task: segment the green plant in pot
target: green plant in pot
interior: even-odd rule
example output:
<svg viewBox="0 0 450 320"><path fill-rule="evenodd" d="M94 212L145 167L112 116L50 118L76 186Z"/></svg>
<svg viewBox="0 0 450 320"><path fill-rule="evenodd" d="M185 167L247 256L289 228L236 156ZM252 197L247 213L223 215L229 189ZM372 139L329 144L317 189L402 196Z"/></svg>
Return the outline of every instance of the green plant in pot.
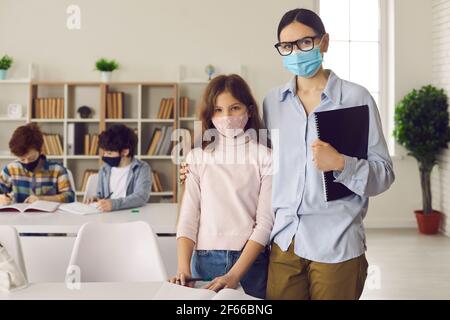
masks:
<svg viewBox="0 0 450 320"><path fill-rule="evenodd" d="M394 135L397 142L408 150L410 155L418 161L422 193L422 200L423 206L422 210L416 210L415 212L420 232L426 234L434 234L439 232L439 228L441 217L441 213L432 209L431 179L431 173L433 168L437 163L437 157L442 150L448 147L448 143L450 139L449 117L447 96L443 89L438 89L430 85L422 87L420 90L414 90L409 93L397 104L395 112L395 124Z"/></svg>
<svg viewBox="0 0 450 320"><path fill-rule="evenodd" d="M0 60L0 80L5 80L7 71L11 66L13 62L13 58L7 55L4 55Z"/></svg>
<svg viewBox="0 0 450 320"><path fill-rule="evenodd" d="M104 58L100 58L96 63L96 70L97 70L101 72L101 76L102 82L109 82L111 78L111 75L113 71L119 68L119 64L114 60L108 60Z"/></svg>

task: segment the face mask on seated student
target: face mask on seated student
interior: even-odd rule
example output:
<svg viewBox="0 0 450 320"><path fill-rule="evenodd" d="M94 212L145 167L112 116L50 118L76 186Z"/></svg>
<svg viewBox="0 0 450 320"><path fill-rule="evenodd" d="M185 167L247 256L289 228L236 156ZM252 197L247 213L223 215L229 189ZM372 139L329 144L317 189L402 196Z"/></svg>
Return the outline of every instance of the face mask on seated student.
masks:
<svg viewBox="0 0 450 320"><path fill-rule="evenodd" d="M7 205L14 202L21 203L32 203L36 201L41 200L60 202L73 202L75 197L74 192L71 187L67 171L61 164L48 160L42 151L44 142L43 135L39 128L36 124L29 124L19 127L15 130L9 142L9 146L11 153L17 157L17 160L6 165L0 173L0 190L3 192L0 195L0 205ZM30 180L30 176L35 178Z"/></svg>
<svg viewBox="0 0 450 320"><path fill-rule="evenodd" d="M107 130L101 133L99 137L99 146L103 151L102 159L104 164L99 171L97 190L97 197L86 200L88 203L93 202L97 202L97 208L105 212L138 207L145 205L149 199L151 187L151 170L149 165L145 162L138 160L134 156L137 145L138 139L133 130L123 125L114 125Z"/></svg>

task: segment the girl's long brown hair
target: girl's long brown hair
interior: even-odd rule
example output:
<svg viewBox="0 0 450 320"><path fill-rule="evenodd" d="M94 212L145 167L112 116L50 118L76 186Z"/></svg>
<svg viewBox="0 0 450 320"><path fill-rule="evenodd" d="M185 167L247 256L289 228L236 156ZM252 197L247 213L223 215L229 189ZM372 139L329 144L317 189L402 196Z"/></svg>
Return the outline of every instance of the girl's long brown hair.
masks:
<svg viewBox="0 0 450 320"><path fill-rule="evenodd" d="M230 75L219 75L212 79L205 90L200 104L198 117L202 123L202 130L201 134L202 144L202 149L205 149L213 141L206 141L203 139L205 132L210 129L215 129L212 121L216 104L217 98L221 93L228 92L236 99L247 107L249 119L244 129L245 132L249 129L254 129L255 131L258 143L260 140L260 129L265 129L261 118L256 100L253 96L250 88L243 78L236 74L232 74ZM270 147L270 142L267 140L267 146Z"/></svg>

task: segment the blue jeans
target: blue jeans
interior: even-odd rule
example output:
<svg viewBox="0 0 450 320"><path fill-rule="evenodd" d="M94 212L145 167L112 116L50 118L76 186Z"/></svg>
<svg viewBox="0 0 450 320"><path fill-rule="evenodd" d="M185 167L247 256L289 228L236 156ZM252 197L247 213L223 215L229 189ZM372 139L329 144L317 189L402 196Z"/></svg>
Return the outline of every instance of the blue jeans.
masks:
<svg viewBox="0 0 450 320"><path fill-rule="evenodd" d="M192 276L196 278L211 279L224 275L230 270L239 258L242 252L240 251L218 250L195 250L191 262ZM246 293L250 295L265 300L268 272L268 266L270 253L267 246L260 254L245 275L241 279L240 283Z"/></svg>

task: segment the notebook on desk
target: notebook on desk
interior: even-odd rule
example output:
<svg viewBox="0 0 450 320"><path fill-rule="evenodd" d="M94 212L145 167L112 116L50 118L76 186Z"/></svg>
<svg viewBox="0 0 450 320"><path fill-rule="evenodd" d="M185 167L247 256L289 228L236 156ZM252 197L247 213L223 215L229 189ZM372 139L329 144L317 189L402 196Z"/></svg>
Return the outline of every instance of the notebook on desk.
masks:
<svg viewBox="0 0 450 320"><path fill-rule="evenodd" d="M2 206L0 207L0 211L17 211L22 213L27 212L55 212L59 206L61 204L57 202L46 201L42 200L39 200L31 204L21 203L19 203Z"/></svg>
<svg viewBox="0 0 450 320"><path fill-rule="evenodd" d="M230 289L226 288L221 290L217 293L214 291L208 289L192 288L170 283L168 282L164 282L153 298L153 300L259 300L259 299L246 294L244 291L240 290Z"/></svg>
<svg viewBox="0 0 450 320"><path fill-rule="evenodd" d="M320 112L315 112L317 134L319 139L330 144L339 152L348 156L360 159L367 159L368 147L369 121L369 111L367 105ZM350 195L354 193L343 184L334 182L334 178L333 171L323 172L323 184L326 201L333 201Z"/></svg>
<svg viewBox="0 0 450 320"><path fill-rule="evenodd" d="M59 208L61 211L79 215L86 215L99 213L103 212L98 209L97 208L95 203L90 204L86 204L79 202L72 202L74 203L69 203L61 204Z"/></svg>

